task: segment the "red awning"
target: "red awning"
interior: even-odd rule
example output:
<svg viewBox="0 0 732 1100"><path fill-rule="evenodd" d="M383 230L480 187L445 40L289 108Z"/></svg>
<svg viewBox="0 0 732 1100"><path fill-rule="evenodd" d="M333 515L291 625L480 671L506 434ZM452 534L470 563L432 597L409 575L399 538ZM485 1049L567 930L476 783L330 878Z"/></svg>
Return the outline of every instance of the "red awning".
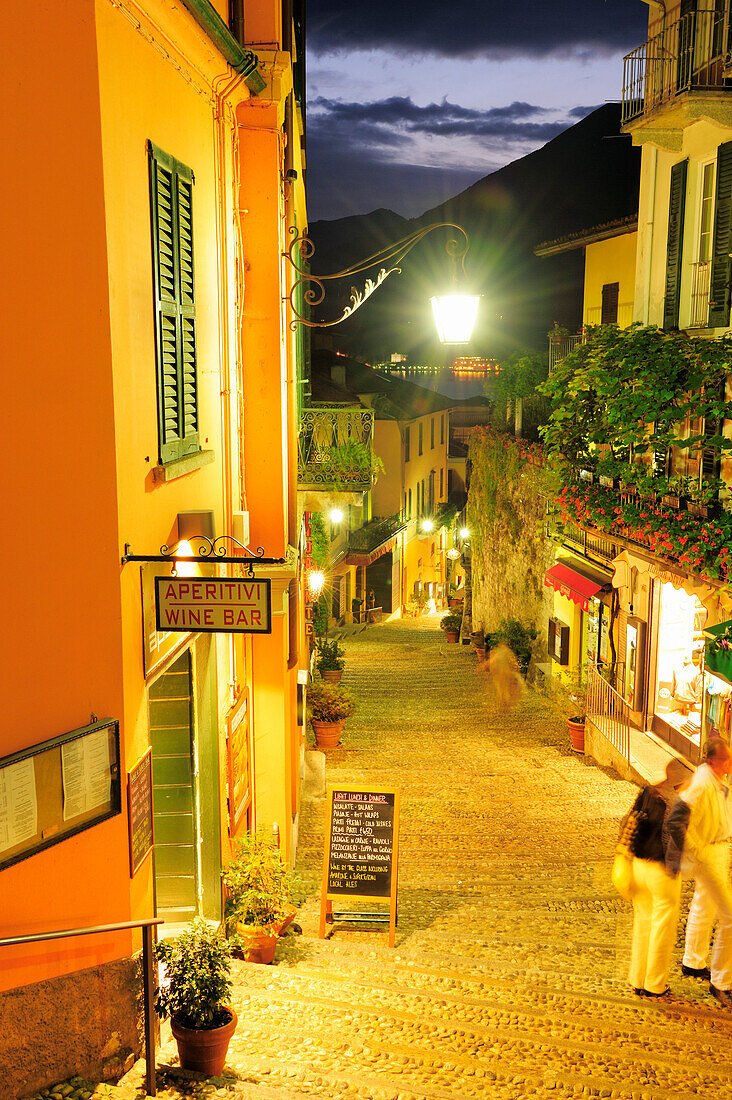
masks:
<svg viewBox="0 0 732 1100"><path fill-rule="evenodd" d="M560 562L551 567L547 572L544 579L544 584L553 588L561 594L574 602L585 611L589 611L588 600L602 590L603 585Z"/></svg>

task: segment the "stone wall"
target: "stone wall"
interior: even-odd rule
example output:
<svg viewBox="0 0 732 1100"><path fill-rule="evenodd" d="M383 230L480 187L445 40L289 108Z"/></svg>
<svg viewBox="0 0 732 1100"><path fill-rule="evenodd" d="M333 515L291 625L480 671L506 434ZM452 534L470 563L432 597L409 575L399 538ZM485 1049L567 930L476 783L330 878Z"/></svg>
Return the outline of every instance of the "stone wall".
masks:
<svg viewBox="0 0 732 1100"><path fill-rule="evenodd" d="M470 455L472 465L468 504L472 551L472 630L495 631L504 618L514 618L539 630L535 651L539 660L546 659L546 641L547 625L553 604L553 592L544 583L544 575L555 559L555 544L544 535L547 491L546 479L542 468L526 457L523 445L478 429L471 438Z"/></svg>
<svg viewBox="0 0 732 1100"><path fill-rule="evenodd" d="M92 1081L115 1079L123 1074L131 1054L138 1057L143 1047L142 972L139 958L122 960L0 993L0 1029L3 1036L2 1079L0 1095L17 1098L27 1097L48 1085L78 1074Z"/></svg>

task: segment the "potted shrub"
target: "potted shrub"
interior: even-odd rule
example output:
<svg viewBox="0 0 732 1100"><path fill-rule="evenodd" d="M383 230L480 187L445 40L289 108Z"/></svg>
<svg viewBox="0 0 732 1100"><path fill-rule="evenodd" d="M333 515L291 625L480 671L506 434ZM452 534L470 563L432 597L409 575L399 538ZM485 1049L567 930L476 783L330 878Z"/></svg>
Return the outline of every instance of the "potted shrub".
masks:
<svg viewBox="0 0 732 1100"><path fill-rule="evenodd" d="M566 674L558 678L551 677L547 685L550 698L566 716L572 750L584 753L584 742L587 688L585 671L581 666L577 666Z"/></svg>
<svg viewBox="0 0 732 1100"><path fill-rule="evenodd" d="M456 643L458 642L462 621L462 616L448 613L442 617L440 624L440 628L445 632L448 643Z"/></svg>
<svg viewBox="0 0 732 1100"><path fill-rule="evenodd" d="M453 610L461 607L463 603L463 598L458 595L458 590L453 584L450 587L448 598L448 609Z"/></svg>
<svg viewBox="0 0 732 1100"><path fill-rule="evenodd" d="M182 1068L217 1076L222 1072L229 1044L237 1023L237 1015L227 1003L233 989L230 976L231 946L217 930L211 927L201 918L197 918L175 939L160 941L155 948L156 959L164 964L165 976L156 996L155 1009L162 1019L170 1016L172 1032L177 1042L180 1061Z"/></svg>
<svg viewBox="0 0 732 1100"><path fill-rule="evenodd" d="M225 890L225 919L227 934L233 947L241 952L246 961L269 964L273 961L278 937L294 918L295 910L291 903L294 886L294 877L290 868L282 859L279 850L265 833L250 834L238 841L235 853L221 875Z"/></svg>
<svg viewBox="0 0 732 1100"><path fill-rule="evenodd" d="M339 742L344 721L353 714L355 709L355 699L351 693L338 685L321 681L312 683L308 691L308 701L311 717L311 722L315 735L317 746L324 748L336 747Z"/></svg>
<svg viewBox="0 0 732 1100"><path fill-rule="evenodd" d="M326 639L319 639L316 644L316 657L315 664L320 674L322 679L334 683L340 683L345 663L345 651L335 639L331 642Z"/></svg>

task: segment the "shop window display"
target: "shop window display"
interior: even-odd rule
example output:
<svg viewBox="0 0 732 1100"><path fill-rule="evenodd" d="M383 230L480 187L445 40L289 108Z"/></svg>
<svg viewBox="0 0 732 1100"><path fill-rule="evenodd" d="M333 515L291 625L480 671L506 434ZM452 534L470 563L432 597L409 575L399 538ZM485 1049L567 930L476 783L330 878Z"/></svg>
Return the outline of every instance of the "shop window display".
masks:
<svg viewBox="0 0 732 1100"><path fill-rule="evenodd" d="M658 638L655 714L698 746L702 740L716 732L729 737L730 685L704 669L704 639L702 633L707 611L695 597L667 583L662 586Z"/></svg>

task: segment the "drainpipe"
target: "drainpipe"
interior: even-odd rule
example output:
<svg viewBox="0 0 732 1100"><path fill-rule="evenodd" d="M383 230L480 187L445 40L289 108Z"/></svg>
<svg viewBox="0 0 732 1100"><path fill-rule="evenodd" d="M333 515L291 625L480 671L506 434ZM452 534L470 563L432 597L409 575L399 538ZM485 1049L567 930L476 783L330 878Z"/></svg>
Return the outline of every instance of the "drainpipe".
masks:
<svg viewBox="0 0 732 1100"><path fill-rule="evenodd" d="M657 188L658 151L655 146L650 146L651 161L650 170L651 179L648 203L649 209L646 223L647 231L646 237L647 241L646 254L644 265L645 295L643 324L647 326L650 322L651 297L652 291L651 282L653 266L653 258L656 188Z"/></svg>

